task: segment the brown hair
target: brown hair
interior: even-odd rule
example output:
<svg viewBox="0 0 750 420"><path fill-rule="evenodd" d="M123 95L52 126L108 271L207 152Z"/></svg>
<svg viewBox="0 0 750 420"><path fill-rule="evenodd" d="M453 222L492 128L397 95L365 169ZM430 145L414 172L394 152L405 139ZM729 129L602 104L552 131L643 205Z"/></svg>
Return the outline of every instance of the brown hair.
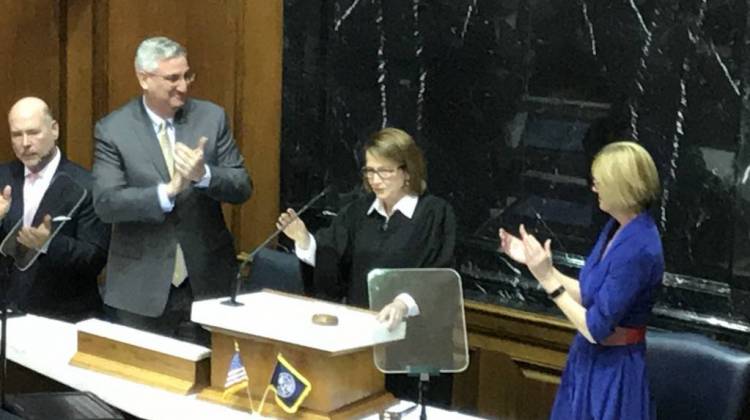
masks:
<svg viewBox="0 0 750 420"><path fill-rule="evenodd" d="M404 131L396 128L384 128L372 134L369 138L364 147L364 154L370 153L375 156L391 160L395 162L405 171L409 174L409 180L404 186L410 194L420 195L424 193L427 187L426 180L427 176L426 171L426 167L422 153L410 135ZM371 191L370 186L366 179L362 181L366 191Z"/></svg>

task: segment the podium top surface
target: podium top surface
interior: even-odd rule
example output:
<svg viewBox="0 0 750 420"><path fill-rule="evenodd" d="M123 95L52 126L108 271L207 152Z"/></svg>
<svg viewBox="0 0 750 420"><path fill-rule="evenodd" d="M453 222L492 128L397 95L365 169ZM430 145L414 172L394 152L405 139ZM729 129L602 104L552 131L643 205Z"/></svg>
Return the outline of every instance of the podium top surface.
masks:
<svg viewBox="0 0 750 420"><path fill-rule="evenodd" d="M264 290L259 292L241 295L236 298L243 306L231 306L221 303L228 298L213 299L193 302L191 320L208 328L218 328L238 333L301 346L331 353L345 353L405 338L405 323L401 323L394 331L388 331L384 325L376 320L376 313L314 299ZM316 314L335 315L338 319L338 325L328 326L313 324L312 317Z"/></svg>

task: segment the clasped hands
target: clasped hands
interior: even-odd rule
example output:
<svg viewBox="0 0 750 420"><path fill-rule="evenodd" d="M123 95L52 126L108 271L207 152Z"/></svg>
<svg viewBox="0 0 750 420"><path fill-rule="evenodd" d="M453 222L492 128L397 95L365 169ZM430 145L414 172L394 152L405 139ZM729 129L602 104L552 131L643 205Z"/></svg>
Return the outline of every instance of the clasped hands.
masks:
<svg viewBox="0 0 750 420"><path fill-rule="evenodd" d="M180 142L175 142L174 157L174 172L170 181L167 185L167 194L171 197L173 197L188 187L191 182L199 182L205 175L205 170L204 149L208 139L204 136L199 139L196 148L191 148Z"/></svg>
<svg viewBox="0 0 750 420"><path fill-rule="evenodd" d="M30 226L24 227L18 231L17 242L31 249L40 250L50 237L52 218L48 213L37 227ZM0 219L4 218L9 211L12 200L12 189L10 185L6 185L2 191L0 198Z"/></svg>
<svg viewBox="0 0 750 420"><path fill-rule="evenodd" d="M547 239L543 246L534 235L527 233L522 223L519 228L519 236L514 236L501 228L498 232L501 244L501 248L503 252L517 262L521 263L526 265L532 274L540 283L548 293L559 286L554 279L554 268L552 263L551 240Z"/></svg>

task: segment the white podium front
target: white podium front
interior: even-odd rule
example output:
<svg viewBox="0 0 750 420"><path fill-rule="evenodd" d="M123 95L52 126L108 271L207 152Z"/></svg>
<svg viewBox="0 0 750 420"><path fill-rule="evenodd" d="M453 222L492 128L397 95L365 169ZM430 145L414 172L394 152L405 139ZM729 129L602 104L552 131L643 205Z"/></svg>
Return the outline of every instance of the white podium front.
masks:
<svg viewBox="0 0 750 420"><path fill-rule="evenodd" d="M334 419L358 417L376 411L393 402L393 397L384 391L384 376L373 365L372 349L374 345L402 339L405 335L405 323L391 333L375 319L376 312L330 303L313 299L264 290L260 292L243 295L236 298L243 306L224 305L225 298L194 302L192 310L192 320L210 330L212 339L211 374L210 387L201 392L199 397L237 407L250 408L250 401L243 392L224 399L223 394L227 371L237 343L242 361L249 377L249 388L254 400L259 401L269 382L279 353L312 383L312 390L294 418ZM336 316L337 325L319 325L312 322L313 315ZM283 417L287 414L273 404L263 414Z"/></svg>

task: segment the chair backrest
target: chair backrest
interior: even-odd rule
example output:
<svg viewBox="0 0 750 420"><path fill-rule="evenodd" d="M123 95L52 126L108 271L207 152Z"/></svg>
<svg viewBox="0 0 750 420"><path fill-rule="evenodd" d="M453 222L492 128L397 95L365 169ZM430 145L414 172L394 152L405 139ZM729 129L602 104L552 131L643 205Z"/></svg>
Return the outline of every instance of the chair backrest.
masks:
<svg viewBox="0 0 750 420"><path fill-rule="evenodd" d="M254 256L250 272L250 278L244 289L248 291L255 291L264 288L298 294L304 294L304 284L300 267L300 262L295 254L264 248Z"/></svg>
<svg viewBox="0 0 750 420"><path fill-rule="evenodd" d="M655 401L657 418L687 420L692 419L733 420L742 415L745 404L750 373L750 354L743 351L731 348L699 334L649 331L647 335L647 359L651 391Z"/></svg>

